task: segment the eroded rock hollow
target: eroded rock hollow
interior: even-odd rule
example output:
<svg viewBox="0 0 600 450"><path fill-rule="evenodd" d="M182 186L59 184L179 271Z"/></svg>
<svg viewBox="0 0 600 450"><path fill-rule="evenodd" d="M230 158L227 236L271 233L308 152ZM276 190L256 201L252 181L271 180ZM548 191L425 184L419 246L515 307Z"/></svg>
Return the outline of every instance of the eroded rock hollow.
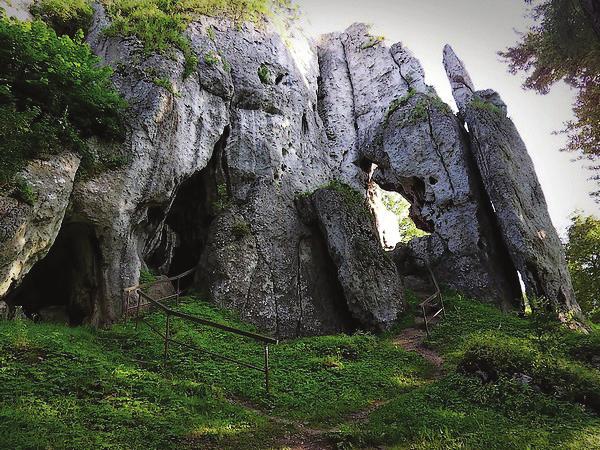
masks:
<svg viewBox="0 0 600 450"><path fill-rule="evenodd" d="M522 307L518 271L529 294L548 297L558 313L580 315L556 232L550 223L544 198L528 154L497 93L475 90L463 66L448 47L444 59L460 113L456 115L425 82L419 60L400 44L389 46L370 35L367 25L355 24L342 33L326 34L315 45L292 26L285 41L270 24L236 26L224 19L204 17L192 23L186 31L200 60L196 72L183 80L183 56L139 58L139 45L135 39L110 38L101 32L110 22L101 6L95 5L94 23L87 38L92 49L115 70L114 82L129 104L128 136L122 151L130 158L125 167L85 179L75 179L79 162L73 155L61 155L47 162L33 161L25 174L44 201L32 207L1 197L0 297L34 311L63 304L72 323L107 324L121 317L123 288L137 284L141 268L171 275L196 266L192 287L218 305L239 311L241 317L281 337L345 331L359 328L388 329L404 310L403 281L405 275L428 277L428 265L442 284L477 298L510 307ZM411 203L411 219L430 234L401 245L388 254L380 247L372 215L365 205L369 182L402 195ZM36 286L56 284L56 265L63 264L60 287L51 288L52 295L36 294ZM173 93L153 83L151 74L158 72L173 84ZM208 51L220 56L218 63L208 63L203 57Z"/></svg>

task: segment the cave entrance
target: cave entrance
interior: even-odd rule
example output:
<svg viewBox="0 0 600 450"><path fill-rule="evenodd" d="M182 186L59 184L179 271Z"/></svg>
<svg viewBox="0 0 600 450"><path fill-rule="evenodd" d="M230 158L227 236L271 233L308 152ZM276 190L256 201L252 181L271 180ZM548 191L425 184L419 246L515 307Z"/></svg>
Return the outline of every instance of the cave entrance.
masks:
<svg viewBox="0 0 600 450"><path fill-rule="evenodd" d="M176 192L175 197L165 217L163 209L153 208L148 209L148 218L152 221L161 216L165 218L159 230L160 235L159 244L148 255L144 260L152 272L170 276L178 275L198 265L206 243L210 226L215 217L229 197L229 186L227 162L225 150L230 127L226 127L221 137L215 146L212 157L205 168L197 172L181 183ZM193 277L187 277L181 280L181 289L187 289L193 282Z"/></svg>
<svg viewBox="0 0 600 450"><path fill-rule="evenodd" d="M90 318L102 289L101 278L101 260L98 240L92 227L83 223L68 223L63 225L53 245L47 255L32 268L18 288L7 298L11 305L21 305L27 316L31 318L38 316L43 320L50 318L57 320L65 319L72 325L80 325Z"/></svg>

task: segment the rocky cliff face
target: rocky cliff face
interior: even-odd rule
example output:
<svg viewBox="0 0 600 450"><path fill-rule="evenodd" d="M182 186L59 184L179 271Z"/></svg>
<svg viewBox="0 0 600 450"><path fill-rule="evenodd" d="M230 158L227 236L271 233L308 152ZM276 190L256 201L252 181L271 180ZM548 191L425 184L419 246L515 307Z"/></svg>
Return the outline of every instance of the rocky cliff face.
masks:
<svg viewBox="0 0 600 450"><path fill-rule="evenodd" d="M506 247L515 266L521 276L528 296L547 299L552 304L547 306L555 309L563 319L571 313L580 318L581 312L575 298L561 243L549 216L544 195L536 175L532 160L514 124L507 116L507 106L496 92L490 89L476 92L467 70L449 45L444 50L444 65L451 83L459 114L468 126L472 152L501 230Z"/></svg>
<svg viewBox="0 0 600 450"><path fill-rule="evenodd" d="M35 310L49 297L69 307L72 322L109 323L121 315L122 288L137 284L140 270L145 267L172 274L197 266L194 286L218 305L239 311L241 317L283 337L340 331L360 327L383 329L390 326L403 309L402 276L425 274L428 264L443 283L473 296L507 305L519 303L517 272L522 266L512 222L517 210L501 215L498 208L515 208L513 202L497 199L500 189L482 169L481 150L453 113L424 82L423 70L417 60L399 43L390 48L368 33L366 25L354 25L343 33L324 36L315 47L293 28L285 41L270 25L236 27L226 20L202 17L186 30L200 61L195 73L184 81L182 56L140 58L140 44L133 39L107 38L101 31L109 24L103 8L96 5L95 21L87 39L94 51L116 70L114 81L130 105L129 134L123 153L130 157L126 167L73 183L77 162L68 160L59 166L62 183L38 178L56 191L50 215L41 221L21 204L23 211L1 217L3 234L1 293L14 302ZM354 217L334 190L318 189L336 179L354 188L359 199L365 199L368 182L400 193L411 202L411 216L417 225L431 234L396 250L397 269L380 247L370 216ZM571 293L557 286L570 286L562 252L548 219L542 195L531 221L541 220L547 237L543 247L530 247L526 274L543 273L537 285L552 286L542 291L564 310L579 311ZM50 280L61 261L68 273L61 289L50 288L43 295L29 287L36 280ZM171 91L153 83L157 75L171 81ZM493 142L495 133L477 132L477 140ZM520 177L533 174L533 166L520 167ZM527 155L521 144L515 151Z"/></svg>

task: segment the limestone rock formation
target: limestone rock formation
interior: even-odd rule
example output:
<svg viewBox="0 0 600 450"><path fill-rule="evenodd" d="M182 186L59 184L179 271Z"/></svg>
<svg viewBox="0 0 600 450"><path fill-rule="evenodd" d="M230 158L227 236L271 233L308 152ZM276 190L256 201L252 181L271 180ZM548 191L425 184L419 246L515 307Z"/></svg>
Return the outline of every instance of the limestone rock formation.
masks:
<svg viewBox="0 0 600 450"><path fill-rule="evenodd" d="M0 296L32 313L49 306L66 307L71 323L109 324L120 316L123 288L138 284L140 270L148 268L170 276L198 266L191 286L216 304L237 310L243 318L280 337L347 331L358 327L387 329L403 310L401 276L427 274L426 263L444 284L473 296L508 305L519 301L516 265L534 291L577 309L567 282L556 283L565 265L537 183L506 199L499 190L511 190L534 172L524 148L504 117L495 121L469 110L470 81L456 59L452 61L459 106L468 117L471 136L425 82L423 68L401 43L389 47L360 23L321 38L316 46L291 25L285 40L266 19L259 27L248 23L239 26L223 18L200 17L185 30L199 62L194 74L184 79L184 59L182 54L143 56L138 39L111 37L102 32L111 22L101 4L95 3L94 22L86 38L94 52L115 69L114 83L130 105L125 143L118 149L128 159L124 167L74 181L78 163L69 153L44 162L32 162L37 172L25 172L39 198L34 207L1 196ZM336 180L346 183L364 197L370 182L400 193L411 202L411 216L418 226L432 234L397 249L399 273L377 242L371 217L355 215L336 191L319 188ZM494 126L503 126L520 166L494 169L514 174L503 185L481 167L487 147L469 146L479 138L501 146L489 136ZM530 212L517 209L516 198L527 204L534 199L534 215L520 228L515 219ZM494 92L477 94L504 109ZM172 90L154 84L156 77L170 81ZM541 229L545 237L529 243Z"/></svg>
<svg viewBox="0 0 600 450"><path fill-rule="evenodd" d="M528 296L547 299L564 320L570 315L580 318L581 312L575 298L563 248L549 216L544 195L536 175L532 160L513 122L507 116L506 106L497 93L491 90L475 91L467 71L450 46L445 46L444 51L444 62L461 116L468 126L472 149L484 185L500 227L504 242L515 266L521 275Z"/></svg>
<svg viewBox="0 0 600 450"><path fill-rule="evenodd" d="M297 206L308 225L317 224L327 243L328 251L337 269L339 281L343 289L347 306L351 314L361 325L377 330L389 329L404 309L402 282L390 256L385 253L380 244L367 208L360 196L330 188L321 188L308 196L297 199Z"/></svg>
<svg viewBox="0 0 600 450"><path fill-rule="evenodd" d="M411 217L418 227L432 234L427 237L413 240L404 256L411 259L410 265L422 268L421 272L427 276L425 265L429 265L444 284L482 299L509 304L519 297L516 274L505 266L507 259L488 215L487 206L482 196L477 173L470 160L469 150L462 127L451 111L424 82L424 73L418 61L399 43L389 48L370 34L367 25L355 24L342 34L332 35L325 41L326 48L342 47L346 56L354 103L359 146L358 160L375 164L372 180L384 189L399 192L411 202ZM322 76L329 78L328 66L321 66ZM321 54L328 54L327 50L321 50Z"/></svg>
<svg viewBox="0 0 600 450"><path fill-rule="evenodd" d="M35 264L47 255L57 236L70 199L75 177L80 161L78 156L67 152L49 159L31 161L21 175L26 185L30 187L35 201L32 206L11 197L0 196L0 298L20 284L23 279Z"/></svg>

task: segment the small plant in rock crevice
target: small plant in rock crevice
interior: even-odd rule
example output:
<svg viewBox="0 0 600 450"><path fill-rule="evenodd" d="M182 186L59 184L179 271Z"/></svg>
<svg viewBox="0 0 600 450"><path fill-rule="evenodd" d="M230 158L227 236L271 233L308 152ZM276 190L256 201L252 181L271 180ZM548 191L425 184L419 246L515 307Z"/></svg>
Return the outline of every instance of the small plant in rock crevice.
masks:
<svg viewBox="0 0 600 450"><path fill-rule="evenodd" d="M403 96L399 98L392 101L386 113L384 122L386 127L387 126L392 115L400 108L406 105L411 98L416 94L416 90L414 88L410 88L407 93Z"/></svg>
<svg viewBox="0 0 600 450"><path fill-rule="evenodd" d="M368 40L361 45L361 49L365 50L366 49L371 48L384 41L385 37L381 35L375 36L369 35Z"/></svg>
<svg viewBox="0 0 600 450"><path fill-rule="evenodd" d="M238 220L234 222L234 223L231 230L234 237L239 240L250 235L251 234L251 230L249 224L244 220Z"/></svg>
<svg viewBox="0 0 600 450"><path fill-rule="evenodd" d="M142 269L140 272L139 279L139 283L142 284L148 284L156 282L157 279L156 276L151 270L147 269Z"/></svg>
<svg viewBox="0 0 600 450"><path fill-rule="evenodd" d="M485 111L501 116L503 115L502 110L497 106L490 102L484 100L475 95L469 103L469 107L470 106L476 109Z"/></svg>
<svg viewBox="0 0 600 450"><path fill-rule="evenodd" d="M227 185L222 183L217 186L216 193L216 199L213 201L212 206L216 213L220 213L226 210L231 206L232 202L228 192Z"/></svg>
<svg viewBox="0 0 600 450"><path fill-rule="evenodd" d="M153 79L153 83L158 86L163 88L169 92L170 93L177 97L180 97L181 95L174 87L172 83L168 78L164 77L157 77Z"/></svg>
<svg viewBox="0 0 600 450"><path fill-rule="evenodd" d="M16 176L14 182L14 187L13 196L19 200L31 206L35 204L37 197L31 186L26 179L21 176Z"/></svg>
<svg viewBox="0 0 600 450"><path fill-rule="evenodd" d="M92 23L93 15L93 10L90 0L38 0L30 7L30 11L35 18L43 21L53 28L58 35L68 35L75 38L76 33L81 29L85 34Z"/></svg>
<svg viewBox="0 0 600 450"><path fill-rule="evenodd" d="M259 78L262 83L268 85L268 84L272 84L271 76L271 72L269 68L266 64L262 63L259 68L257 72Z"/></svg>
<svg viewBox="0 0 600 450"><path fill-rule="evenodd" d="M205 53L203 58L205 63L209 66L213 66L219 63L220 61L219 55L214 51L210 51Z"/></svg>

